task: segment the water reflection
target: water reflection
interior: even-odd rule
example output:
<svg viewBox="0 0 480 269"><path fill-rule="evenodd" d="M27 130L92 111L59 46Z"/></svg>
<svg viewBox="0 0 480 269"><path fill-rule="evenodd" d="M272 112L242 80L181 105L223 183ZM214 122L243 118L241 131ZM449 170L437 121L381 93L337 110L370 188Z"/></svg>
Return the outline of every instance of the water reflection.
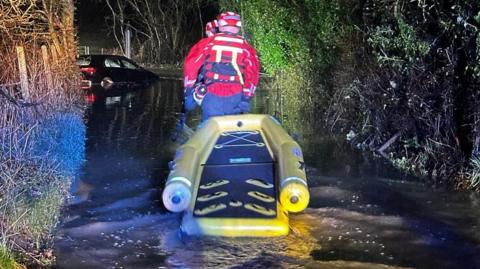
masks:
<svg viewBox="0 0 480 269"><path fill-rule="evenodd" d="M58 260L58 268L116 268L127 265L137 268L156 268L165 259L165 255L158 253L158 231L167 228L170 221L173 230L178 227L177 216L168 214L163 207L160 196L168 163L176 146L168 140L176 119L173 111L178 111L181 97L180 84L175 81L162 81L149 88L130 91L111 92L107 95L96 94L87 114L87 160L77 182L72 185L73 196L65 214L65 219L58 234L56 244Z"/></svg>
<svg viewBox="0 0 480 269"><path fill-rule="evenodd" d="M339 139L328 137L321 123L313 124L298 134L308 163L308 174L312 203L304 213L291 216L289 236L274 238L199 238L182 236L179 232L180 215L167 212L161 202L161 190L168 171L167 165L178 145L170 140L180 106L181 82L176 80L163 80L152 87L103 96L96 96L87 114L87 160L78 181L73 186L73 198L65 211L64 220L57 235L56 248L58 268L457 268L480 268L479 260L476 256L479 251L480 198L476 194L441 191L430 191L419 183L377 177L386 167L371 165L360 155L351 151ZM253 104L255 113L270 111L268 93L260 89ZM189 124L194 127L199 118L199 113L190 116Z"/></svg>
<svg viewBox="0 0 480 269"><path fill-rule="evenodd" d="M311 228L301 219L297 219L291 222L292 233L287 237L265 238L241 238L189 237L174 235L172 240L167 240L162 246L163 249L167 250L170 254L167 260L168 265L173 267L188 268L304 268L304 265L311 260L310 253L314 248L317 242L315 238L309 234Z"/></svg>

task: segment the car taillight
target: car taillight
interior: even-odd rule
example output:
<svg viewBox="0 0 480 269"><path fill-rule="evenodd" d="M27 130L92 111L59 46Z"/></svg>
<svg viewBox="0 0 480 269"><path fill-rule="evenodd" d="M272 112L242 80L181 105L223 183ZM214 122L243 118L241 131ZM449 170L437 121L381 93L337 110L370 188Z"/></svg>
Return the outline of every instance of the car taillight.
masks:
<svg viewBox="0 0 480 269"><path fill-rule="evenodd" d="M91 94L87 94L86 97L86 99L87 103L91 104L95 102L96 98L96 95L92 93Z"/></svg>
<svg viewBox="0 0 480 269"><path fill-rule="evenodd" d="M92 67L82 67L84 68L79 69L83 72L88 75L94 75L96 71L96 68Z"/></svg>

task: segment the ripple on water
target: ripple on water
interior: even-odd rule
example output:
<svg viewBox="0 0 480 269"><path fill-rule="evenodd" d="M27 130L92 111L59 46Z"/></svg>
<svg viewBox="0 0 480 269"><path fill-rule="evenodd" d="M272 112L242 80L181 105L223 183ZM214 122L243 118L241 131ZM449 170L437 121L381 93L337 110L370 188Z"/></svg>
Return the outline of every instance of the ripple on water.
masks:
<svg viewBox="0 0 480 269"><path fill-rule="evenodd" d="M480 199L450 192L433 194L421 188L421 184L368 178L323 176L318 168L307 166L311 197L310 207L303 213L290 215L290 235L276 238L195 238L179 234L180 214L167 214L159 201L160 185L167 175L166 166L178 145L170 142L168 133L175 125L172 111L180 106L182 83L164 80L159 86L137 91L134 98L128 98L128 107L120 103L95 109L89 120L87 162L80 180L73 191L77 199L69 205L63 226L59 231L56 242L58 269L122 268L137 269L162 268L401 268L407 267L424 268L480 268L478 260L472 253L478 253L480 218ZM331 157L319 147L304 148L306 156L313 150L311 162ZM350 164L339 164L350 168L346 175L351 175ZM325 138L315 133L316 140Z"/></svg>

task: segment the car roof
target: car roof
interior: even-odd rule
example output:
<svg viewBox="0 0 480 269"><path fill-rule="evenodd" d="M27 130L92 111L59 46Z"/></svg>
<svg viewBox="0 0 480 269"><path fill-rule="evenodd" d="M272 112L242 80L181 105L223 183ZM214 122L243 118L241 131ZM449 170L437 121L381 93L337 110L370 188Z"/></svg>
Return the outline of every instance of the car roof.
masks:
<svg viewBox="0 0 480 269"><path fill-rule="evenodd" d="M84 55L79 55L78 58L85 57L90 57L98 59L110 57L114 57L123 58L129 59L128 58L122 55L118 55L104 54L82 54Z"/></svg>
<svg viewBox="0 0 480 269"><path fill-rule="evenodd" d="M82 66L94 66L103 65L103 61L108 58L117 58L126 60L132 62L136 65L138 66L138 63L137 63L133 60L126 57L122 55L102 54L82 54L84 55L79 55L77 58L77 64L80 59L90 58L89 63L87 64L79 64Z"/></svg>

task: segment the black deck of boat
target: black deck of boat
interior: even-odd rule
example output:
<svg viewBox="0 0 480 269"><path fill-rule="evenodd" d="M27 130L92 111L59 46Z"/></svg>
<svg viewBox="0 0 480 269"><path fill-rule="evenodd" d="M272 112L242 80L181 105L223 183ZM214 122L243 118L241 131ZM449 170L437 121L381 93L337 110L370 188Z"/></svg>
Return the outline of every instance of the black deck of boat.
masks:
<svg viewBox="0 0 480 269"><path fill-rule="evenodd" d="M277 194L275 179L274 162L259 131L250 132L230 132L221 134L209 157L203 166L199 189L195 203L194 216L199 217L234 218L276 218L276 209Z"/></svg>

